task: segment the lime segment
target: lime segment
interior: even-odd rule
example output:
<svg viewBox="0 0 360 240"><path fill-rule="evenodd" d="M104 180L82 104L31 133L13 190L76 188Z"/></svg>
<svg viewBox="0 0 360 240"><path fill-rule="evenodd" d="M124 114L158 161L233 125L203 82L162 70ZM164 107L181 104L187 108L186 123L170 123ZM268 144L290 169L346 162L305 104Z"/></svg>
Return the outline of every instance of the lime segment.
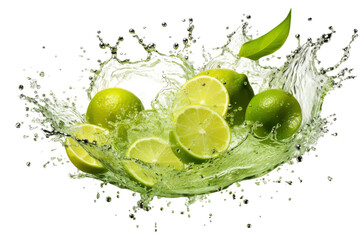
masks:
<svg viewBox="0 0 360 240"><path fill-rule="evenodd" d="M216 157L223 152L229 147L231 134L229 127L225 120L216 112L210 108L199 105L194 105L183 108L181 111L179 111L174 120L173 130L170 134L170 139L175 145L175 149L174 153L180 156L181 160L187 162L203 162L204 160Z"/></svg>
<svg viewBox="0 0 360 240"><path fill-rule="evenodd" d="M83 147L77 142L73 139L69 137L65 141L65 149L68 156L71 162L81 171L93 174L102 173L108 170L97 160L91 157ZM95 140L97 144L102 145L106 143L106 137L105 137L108 132L106 129L93 125L89 124L79 124L72 129L73 131L72 136L81 139L85 139L89 142L94 142Z"/></svg>

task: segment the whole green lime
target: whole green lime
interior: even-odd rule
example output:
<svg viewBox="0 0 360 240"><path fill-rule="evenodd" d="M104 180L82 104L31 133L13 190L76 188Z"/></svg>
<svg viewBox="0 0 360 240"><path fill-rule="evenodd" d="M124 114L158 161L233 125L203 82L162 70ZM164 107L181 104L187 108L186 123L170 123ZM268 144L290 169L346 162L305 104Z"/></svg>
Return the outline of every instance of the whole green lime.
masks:
<svg viewBox="0 0 360 240"><path fill-rule="evenodd" d="M276 138L279 140L289 138L297 131L301 124L302 120L302 111L299 103L294 96L280 89L270 89L262 92L253 97L246 110L245 119L252 123L258 122L262 125L254 128L254 134L260 137L265 137L269 135L276 126Z"/></svg>
<svg viewBox="0 0 360 240"><path fill-rule="evenodd" d="M99 92L94 96L89 104L87 109L86 118L87 122L104 128L111 129L113 128L113 123L119 120L130 118L134 117L136 114L144 109L144 107L141 101L137 96L130 92L124 89L118 88L109 88L103 90Z"/></svg>
<svg viewBox="0 0 360 240"><path fill-rule="evenodd" d="M227 114L227 121L232 125L237 125L243 123L245 116L245 112L248 105L254 94L252 87L251 87L247 77L245 74L241 74L235 71L228 69L212 69L202 72L196 76L208 76L213 77L219 80L223 84L227 90L230 98L230 102L229 107Z"/></svg>

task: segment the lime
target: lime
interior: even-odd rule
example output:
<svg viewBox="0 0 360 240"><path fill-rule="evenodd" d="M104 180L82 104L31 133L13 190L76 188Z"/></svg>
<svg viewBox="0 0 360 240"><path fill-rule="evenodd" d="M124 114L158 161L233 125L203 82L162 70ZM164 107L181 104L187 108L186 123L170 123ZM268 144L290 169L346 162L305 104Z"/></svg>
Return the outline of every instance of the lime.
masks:
<svg viewBox="0 0 360 240"><path fill-rule="evenodd" d="M71 162L81 171L93 174L102 173L108 170L97 160L91 157L83 147L76 141L72 138L68 137L65 141L65 146L66 152ZM94 125L88 124L80 124L75 126L72 130L73 130L72 136L84 141L86 140L90 143L96 142L96 144L100 145L104 145L106 142L106 135L108 134L108 130Z"/></svg>
<svg viewBox="0 0 360 240"><path fill-rule="evenodd" d="M175 113L182 108L189 105L203 105L208 107L220 114L221 116L225 116L228 110L229 103L229 96L227 91L224 85L219 81L215 78L208 76L198 76L186 82L182 87L177 95L175 103L176 103L174 111Z"/></svg>
<svg viewBox="0 0 360 240"><path fill-rule="evenodd" d="M126 90L119 88L109 88L101 91L96 94L92 99L87 109L86 118L87 122L97 125L104 128L111 129L113 128L113 123L119 120L134 117L136 114L144 109L144 107L140 99L132 93Z"/></svg>
<svg viewBox="0 0 360 240"><path fill-rule="evenodd" d="M127 160L123 162L124 167L131 177L147 187L151 187L156 183L158 182L158 178L159 176L155 172L139 163L129 160Z"/></svg>
<svg viewBox="0 0 360 240"><path fill-rule="evenodd" d="M245 117L247 121L254 123L257 122L261 124L261 126L257 126L254 130L255 135L262 137L266 137L276 126L276 138L279 140L289 138L297 131L301 124L302 118L302 111L299 103L294 96L280 89L269 89L258 94L251 100L247 109Z"/></svg>
<svg viewBox="0 0 360 240"><path fill-rule="evenodd" d="M170 133L170 140L173 144L172 148L174 152L182 161L200 163L207 159L214 158L227 149L230 143L230 130L228 124L223 118L223 117L213 110L207 107L199 105L190 105L180 110L174 118L173 129Z"/></svg>
<svg viewBox="0 0 360 240"><path fill-rule="evenodd" d="M230 105L229 105L227 121L232 125L238 125L244 122L245 116L245 111L250 101L254 95L253 89L251 87L247 77L245 74L241 74L229 69L212 69L202 72L195 77L202 76L207 76L215 78L222 84L225 86L228 92L230 100Z"/></svg>
<svg viewBox="0 0 360 240"><path fill-rule="evenodd" d="M166 167L172 168L180 170L184 168L184 164L174 154L169 144L164 140L160 138L156 137L150 137L137 140L131 145L127 151L126 156L132 158L140 160L147 163L156 164ZM128 173L135 179L146 186L150 186L154 185L157 181L157 175L149 169L142 165L133 161L124 161L124 166Z"/></svg>

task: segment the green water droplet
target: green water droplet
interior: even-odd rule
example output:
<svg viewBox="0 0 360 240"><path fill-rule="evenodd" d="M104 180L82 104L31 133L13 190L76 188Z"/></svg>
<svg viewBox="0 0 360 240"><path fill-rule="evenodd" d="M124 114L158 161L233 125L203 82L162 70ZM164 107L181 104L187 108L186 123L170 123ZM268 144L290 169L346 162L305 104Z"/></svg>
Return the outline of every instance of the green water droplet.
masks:
<svg viewBox="0 0 360 240"><path fill-rule="evenodd" d="M42 77L46 76L45 75L45 73L44 72L40 72L39 76Z"/></svg>

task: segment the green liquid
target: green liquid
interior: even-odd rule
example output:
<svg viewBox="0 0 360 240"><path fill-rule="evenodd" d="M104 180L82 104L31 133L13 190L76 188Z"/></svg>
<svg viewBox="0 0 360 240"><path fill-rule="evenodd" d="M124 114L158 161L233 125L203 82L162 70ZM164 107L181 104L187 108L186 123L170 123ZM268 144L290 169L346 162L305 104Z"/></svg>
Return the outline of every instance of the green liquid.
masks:
<svg viewBox="0 0 360 240"><path fill-rule="evenodd" d="M192 58L190 49L195 45L192 37L193 25L190 21L189 36L183 42L183 49L179 43L174 44L174 52L167 54L158 52L155 45L143 43L134 31L130 31L147 53L147 59L135 62L118 59L118 45L121 46L122 38L112 47L103 43L100 37L100 48L111 49L112 57L100 64L100 70L95 70L87 92L90 100L98 91L106 88L117 87L128 89L142 99L147 109L139 114L135 119L117 122L111 138L111 146L98 146L82 143L83 147L109 169L108 173L97 175L79 174L72 177L76 178L89 177L140 193L143 197L145 203L151 200L153 196L170 197L196 196L222 190L237 182L262 176L284 163L296 159L300 161L303 154L311 149L326 132L329 119L321 117L321 108L325 96L332 90L340 86L342 81L351 77L351 70L341 69L341 64L347 59L351 44L357 36L356 31L343 56L335 66L325 69L317 69L317 53L323 44L327 42L334 31L324 35L315 42L309 40L289 55L286 62L279 68L261 65L257 62L237 57L237 52L248 37L246 23L228 37L228 42L217 50L218 54L213 58L203 50L203 61L194 63L188 61ZM280 142L274 140L272 134L264 139L258 139L251 134L251 129L244 125L232 127L232 141L229 150L220 157L200 165L189 165L182 171L144 163L137 160L133 160L157 173L160 179L152 188L146 187L131 178L123 167L121 162L125 159L125 152L134 141L141 138L156 136L167 140L171 129L172 107L176 92L183 83L200 72L214 68L227 68L246 74L256 93L270 88L280 88L293 94L300 103L303 113L303 121L300 129L293 137ZM71 136L71 127L78 122L85 122L83 114L78 111L75 106L60 100L50 93L50 98L33 98L22 95L22 98L35 105L34 110L43 115L37 123L48 128L52 126L53 130L45 132L48 137L54 135L54 140L62 140L67 136ZM340 70L338 74L330 75L335 69ZM125 128L127 132L127 138L122 137ZM149 91L150 87L159 91Z"/></svg>

